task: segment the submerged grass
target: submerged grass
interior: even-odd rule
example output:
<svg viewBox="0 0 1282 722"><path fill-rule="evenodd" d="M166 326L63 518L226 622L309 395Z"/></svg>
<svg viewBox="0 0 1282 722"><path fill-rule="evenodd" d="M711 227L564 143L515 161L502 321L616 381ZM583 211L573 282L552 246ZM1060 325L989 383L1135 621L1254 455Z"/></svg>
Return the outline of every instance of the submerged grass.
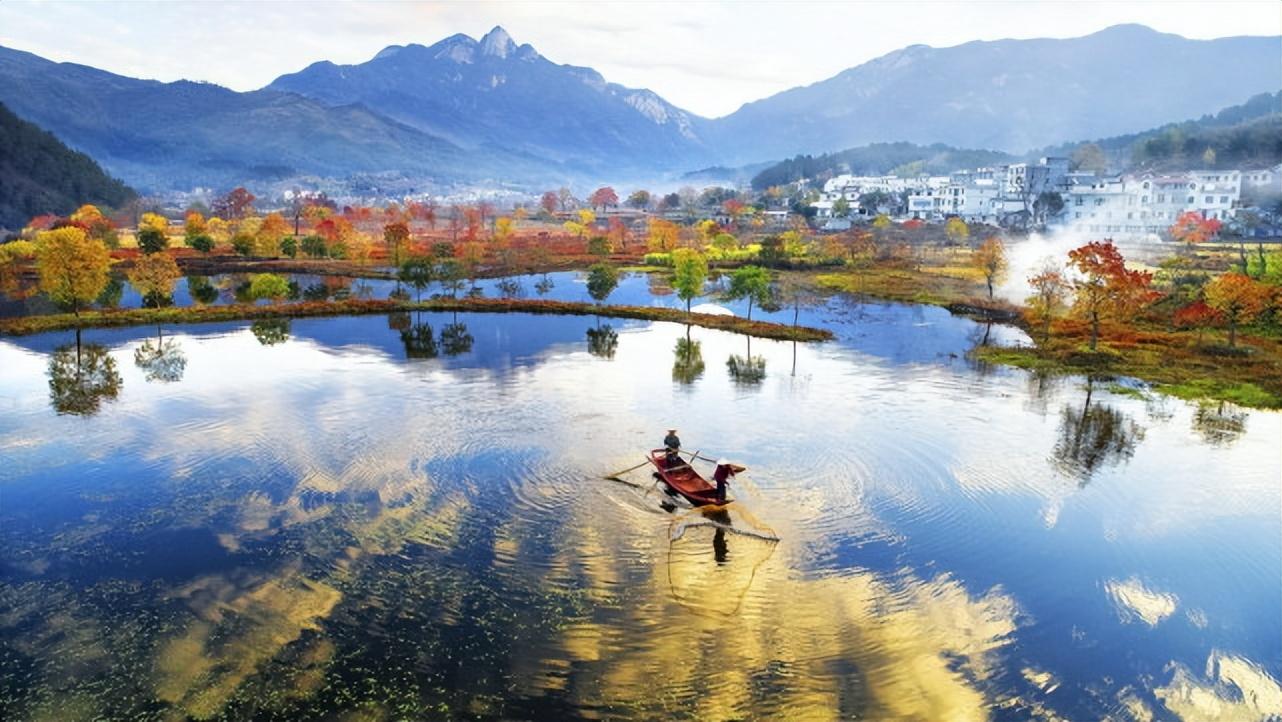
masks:
<svg viewBox="0 0 1282 722"><path fill-rule="evenodd" d="M733 316L692 313L670 308L616 305L596 305L587 303L526 299L435 298L419 302L383 300L354 300L305 302L262 306L242 304L237 305L148 308L83 312L79 317L69 313L23 317L0 320L0 334L23 335L77 328L198 323L275 318L375 314L403 311L448 311L502 313L510 312L565 315L592 315L680 323L779 340L822 341L831 339L833 334L829 330L744 319Z"/></svg>

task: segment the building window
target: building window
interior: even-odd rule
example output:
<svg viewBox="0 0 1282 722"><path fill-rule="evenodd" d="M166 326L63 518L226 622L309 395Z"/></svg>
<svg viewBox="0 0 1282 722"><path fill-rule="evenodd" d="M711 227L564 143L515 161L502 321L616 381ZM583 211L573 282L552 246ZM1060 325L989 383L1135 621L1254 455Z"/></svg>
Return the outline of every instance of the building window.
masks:
<svg viewBox="0 0 1282 722"><path fill-rule="evenodd" d="M1145 195L1146 196L1142 196L1141 202L1145 204L1149 203L1149 196Z"/></svg>
<svg viewBox="0 0 1282 722"><path fill-rule="evenodd" d="M1214 203L1214 197L1212 196L1206 196L1204 201L1208 204L1210 204Z"/></svg>
<svg viewBox="0 0 1282 722"><path fill-rule="evenodd" d="M1220 199L1220 203L1222 204L1226 204L1230 201L1229 200L1228 196L1221 196Z"/></svg>
<svg viewBox="0 0 1282 722"><path fill-rule="evenodd" d="M1079 196L1075 198L1075 205L1078 206L1082 206L1084 202L1084 199L1080 196Z"/></svg>
<svg viewBox="0 0 1282 722"><path fill-rule="evenodd" d="M1160 203L1164 203L1166 199L1166 198L1165 194L1159 194L1157 197L1157 202Z"/></svg>
<svg viewBox="0 0 1282 722"><path fill-rule="evenodd" d="M1195 203L1195 197L1193 196L1188 196L1187 199L1187 203L1191 205Z"/></svg>
<svg viewBox="0 0 1282 722"><path fill-rule="evenodd" d="M1076 219L1080 219L1082 215L1081 212L1075 212L1074 214L1074 218Z"/></svg>

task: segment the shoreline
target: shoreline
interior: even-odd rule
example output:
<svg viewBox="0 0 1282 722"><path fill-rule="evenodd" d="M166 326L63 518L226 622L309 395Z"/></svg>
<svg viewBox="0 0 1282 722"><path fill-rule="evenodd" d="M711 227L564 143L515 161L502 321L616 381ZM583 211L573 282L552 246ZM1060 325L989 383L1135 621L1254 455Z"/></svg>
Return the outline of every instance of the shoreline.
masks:
<svg viewBox="0 0 1282 722"><path fill-rule="evenodd" d="M243 304L230 305L147 308L84 312L79 317L70 313L20 317L0 320L0 336L22 336L80 328L102 328L160 324L181 324L285 318L384 314L398 312L427 311L497 313L523 313L612 317L678 323L769 339L817 342L833 339L833 333L825 329L787 325L732 316L697 313L687 313L683 310L661 307L610 305L530 299L438 298L423 301L357 300L305 302L264 306Z"/></svg>

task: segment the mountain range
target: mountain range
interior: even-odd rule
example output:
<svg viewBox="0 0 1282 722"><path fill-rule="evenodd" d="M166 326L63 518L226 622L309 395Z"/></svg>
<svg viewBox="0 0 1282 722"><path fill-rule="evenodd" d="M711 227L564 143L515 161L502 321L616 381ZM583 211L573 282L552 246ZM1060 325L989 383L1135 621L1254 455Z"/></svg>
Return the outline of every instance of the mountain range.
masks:
<svg viewBox="0 0 1282 722"><path fill-rule="evenodd" d="M395 179L429 188L463 184L527 186L670 179L691 168L749 163L870 143L904 141L1019 152L1080 138L1119 135L1215 111L1258 93L1279 90L1282 37L1249 37L1191 40L1134 25L1117 26L1081 38L983 41L943 49L912 45L820 81L753 102L724 118L706 119L680 109L651 91L612 84L592 69L553 62L497 27L478 40L457 34L431 45L390 45L362 64L338 65L323 61L278 78L263 89L241 93L208 83L141 80L0 47L0 101L137 187L153 190L279 182L309 177Z"/></svg>
<svg viewBox="0 0 1282 722"><path fill-rule="evenodd" d="M45 213L68 214L85 202L118 208L137 195L120 181L109 177L92 158L69 149L51 134L16 116L0 103L0 231L20 229L32 217Z"/></svg>

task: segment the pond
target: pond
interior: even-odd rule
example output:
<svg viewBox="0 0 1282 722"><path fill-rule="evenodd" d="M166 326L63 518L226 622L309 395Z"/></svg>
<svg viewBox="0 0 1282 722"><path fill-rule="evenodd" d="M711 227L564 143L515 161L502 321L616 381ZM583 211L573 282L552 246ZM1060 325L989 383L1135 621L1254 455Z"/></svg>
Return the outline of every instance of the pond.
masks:
<svg viewBox="0 0 1282 722"><path fill-rule="evenodd" d="M1134 386L975 365L964 354L987 335L1017 341L1018 331L984 327L935 308L832 300L804 315L837 331L837 341L816 345L769 341L667 323L515 314L413 314L82 331L0 341L0 714L6 719L876 719L880 720L1263 719L1282 701L1281 414L1165 399ZM704 515L661 492L645 468L603 479L637 463L675 425L688 449L744 464L728 516Z"/></svg>

